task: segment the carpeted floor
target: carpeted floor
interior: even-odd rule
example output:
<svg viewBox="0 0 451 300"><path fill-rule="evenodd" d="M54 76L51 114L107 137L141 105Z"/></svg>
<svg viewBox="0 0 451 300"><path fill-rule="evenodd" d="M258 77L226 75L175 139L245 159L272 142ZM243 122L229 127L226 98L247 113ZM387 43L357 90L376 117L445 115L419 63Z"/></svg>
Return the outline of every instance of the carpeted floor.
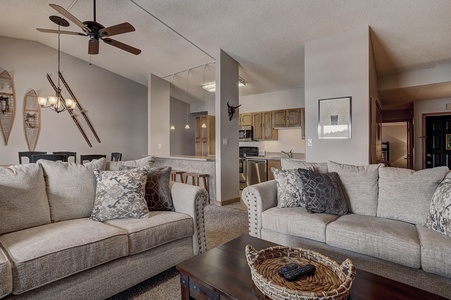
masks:
<svg viewBox="0 0 451 300"><path fill-rule="evenodd" d="M208 205L205 209L205 218L207 249L211 249L217 246L248 232L247 210L245 205L241 201L233 204L225 206ZM174 267L131 288L108 299L109 300L172 300L180 299L180 285L178 272Z"/></svg>

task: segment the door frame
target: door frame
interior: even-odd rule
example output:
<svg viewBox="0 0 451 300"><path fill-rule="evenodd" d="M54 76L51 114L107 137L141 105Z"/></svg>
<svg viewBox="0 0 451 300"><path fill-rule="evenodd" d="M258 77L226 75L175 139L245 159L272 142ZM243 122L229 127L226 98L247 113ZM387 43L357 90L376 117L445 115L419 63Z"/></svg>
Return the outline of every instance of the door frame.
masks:
<svg viewBox="0 0 451 300"><path fill-rule="evenodd" d="M422 116L422 130L420 138L422 142L422 159L421 157L422 165L422 169L425 169L426 167L426 163L425 159L426 155L426 145L425 141L426 137L426 117L437 116L451 115L451 111L446 111L448 112L441 112L427 113L423 113Z"/></svg>

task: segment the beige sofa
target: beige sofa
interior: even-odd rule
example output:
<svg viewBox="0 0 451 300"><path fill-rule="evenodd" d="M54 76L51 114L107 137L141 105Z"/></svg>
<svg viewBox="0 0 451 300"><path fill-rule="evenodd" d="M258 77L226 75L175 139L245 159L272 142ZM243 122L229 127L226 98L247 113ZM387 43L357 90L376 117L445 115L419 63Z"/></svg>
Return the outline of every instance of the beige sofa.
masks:
<svg viewBox="0 0 451 300"><path fill-rule="evenodd" d="M170 187L175 211L151 211L146 218L114 219L102 222L95 221L88 219L93 206L95 195L95 180L92 174L94 169L103 169L106 161L102 159L84 166L71 163L34 164L18 165L0 169L0 298L11 299L105 299L137 284L201 252L206 249L203 213L208 198L205 190L194 186L172 182ZM119 165L128 163L110 163L106 168L118 170ZM134 161L129 166L141 166L142 161Z"/></svg>
<svg viewBox="0 0 451 300"><path fill-rule="evenodd" d="M318 251L340 262L349 257L358 268L421 288L451 299L451 237L424 227L432 197L438 185L448 173L448 168L444 167L416 171L387 167L380 165L356 166L340 164L332 162L322 163L309 163L282 158L282 169L310 168L320 173L337 172L349 202L349 213L341 216L322 213L310 213L303 207L278 208L277 182L274 180L247 187L243 190L242 199L247 204L249 212L249 231L251 235L280 244L308 248Z"/></svg>

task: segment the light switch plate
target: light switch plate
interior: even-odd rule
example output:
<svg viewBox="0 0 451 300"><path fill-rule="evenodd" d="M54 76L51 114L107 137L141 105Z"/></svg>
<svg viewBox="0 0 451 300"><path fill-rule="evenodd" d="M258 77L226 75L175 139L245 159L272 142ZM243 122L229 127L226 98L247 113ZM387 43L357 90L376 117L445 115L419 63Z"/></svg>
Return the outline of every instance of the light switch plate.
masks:
<svg viewBox="0 0 451 300"><path fill-rule="evenodd" d="M228 145L228 138L223 138L222 140L222 144L225 146Z"/></svg>
<svg viewBox="0 0 451 300"><path fill-rule="evenodd" d="M312 147L313 145L313 139L308 139L307 141L307 145L308 147Z"/></svg>

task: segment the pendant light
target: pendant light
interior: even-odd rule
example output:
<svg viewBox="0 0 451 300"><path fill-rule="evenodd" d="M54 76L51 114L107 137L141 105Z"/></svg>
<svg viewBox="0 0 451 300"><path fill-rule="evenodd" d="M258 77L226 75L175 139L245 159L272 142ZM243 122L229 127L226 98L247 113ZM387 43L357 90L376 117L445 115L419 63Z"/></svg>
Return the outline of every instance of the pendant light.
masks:
<svg viewBox="0 0 451 300"><path fill-rule="evenodd" d="M54 23L58 25L58 33L57 56L57 66L58 70L57 77L57 85L55 95L49 96L47 98L43 97L38 97L38 102L41 108L49 108L55 112L59 113L65 110L73 110L76 106L76 102L72 99L66 99L64 100L61 94L60 81L59 75L60 71L60 56L61 52L60 47L60 26L65 26L66 28L70 24L64 19L60 17L56 16L50 16L50 18Z"/></svg>
<svg viewBox="0 0 451 300"><path fill-rule="evenodd" d="M186 117L186 122L185 129L190 129L189 122L189 106L187 102ZM189 90L188 82L190 70L189 68L187 74L186 87L186 91L188 95L188 88Z"/></svg>

